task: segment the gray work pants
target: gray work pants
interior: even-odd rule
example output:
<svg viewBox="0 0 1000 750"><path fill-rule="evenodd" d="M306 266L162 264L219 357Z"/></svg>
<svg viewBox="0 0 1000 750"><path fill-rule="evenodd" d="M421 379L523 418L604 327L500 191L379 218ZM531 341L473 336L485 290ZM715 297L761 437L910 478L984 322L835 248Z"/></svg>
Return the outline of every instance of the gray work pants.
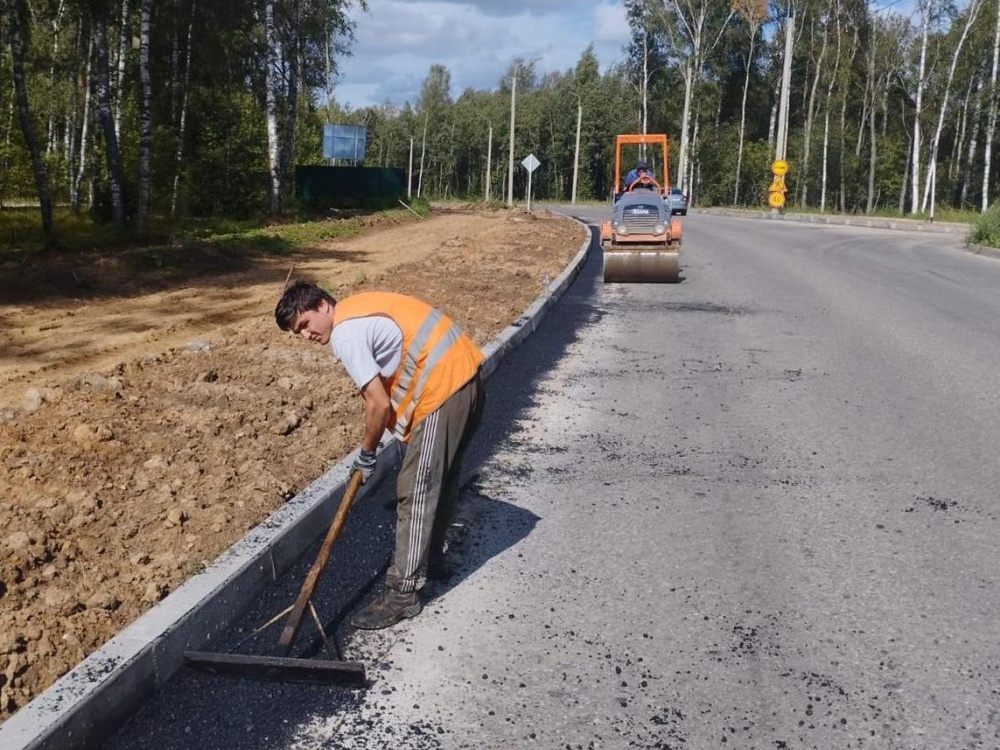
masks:
<svg viewBox="0 0 1000 750"><path fill-rule="evenodd" d="M386 582L389 587L405 592L417 591L426 583L427 560L432 549L436 555L443 551L446 531L453 515L458 498L462 458L481 419L485 396L481 374L477 371L476 375L437 409L416 425L412 430L397 481L397 506L396 537L393 561L387 573Z"/></svg>

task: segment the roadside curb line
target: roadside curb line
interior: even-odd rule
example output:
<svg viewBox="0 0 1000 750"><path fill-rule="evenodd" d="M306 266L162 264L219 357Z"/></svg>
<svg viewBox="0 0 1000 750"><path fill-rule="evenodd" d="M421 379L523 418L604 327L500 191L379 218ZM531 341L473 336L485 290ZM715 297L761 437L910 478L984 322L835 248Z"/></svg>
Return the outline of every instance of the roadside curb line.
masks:
<svg viewBox="0 0 1000 750"><path fill-rule="evenodd" d="M981 245L969 242L966 247L968 251L974 254L1000 259L1000 248Z"/></svg>
<svg viewBox="0 0 1000 750"><path fill-rule="evenodd" d="M192 576L158 604L135 620L0 725L0 746L6 750L73 750L98 746L183 666L183 653L188 650L203 650L237 621L262 588L280 576L298 558L306 547L324 534L349 477L356 449L281 507L222 554L201 573ZM584 229L585 237L576 256L515 321L484 346L483 374L487 379L497 368L503 358L530 336L580 272L588 256L592 237L587 223L567 216ZM378 462L373 484L378 484L398 461L401 446L392 438L380 451L380 457L391 459Z"/></svg>
<svg viewBox="0 0 1000 750"><path fill-rule="evenodd" d="M774 214L768 211L743 210L719 208L697 208L695 212L712 215L805 223L853 226L949 234L969 234L972 228L968 224L952 222L929 222L917 219L892 219L864 216L851 216L820 214L800 214L796 213Z"/></svg>

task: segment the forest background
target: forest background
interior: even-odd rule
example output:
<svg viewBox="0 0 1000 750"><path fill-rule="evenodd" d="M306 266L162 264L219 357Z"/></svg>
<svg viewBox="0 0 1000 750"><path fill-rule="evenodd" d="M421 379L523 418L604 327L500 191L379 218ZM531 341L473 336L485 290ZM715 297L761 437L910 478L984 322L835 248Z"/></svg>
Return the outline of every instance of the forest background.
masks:
<svg viewBox="0 0 1000 750"><path fill-rule="evenodd" d="M689 192L695 205L764 206L772 177L786 29L794 17L789 100L787 206L794 209L926 216L944 210L983 212L997 199L997 169L993 157L997 133L1000 20L997 0L926 0L877 8L865 0L670 0L624 0L632 40L617 63L601 70L592 48L583 49L573 70L539 74L536 59L513 59L492 90L467 89L454 97L448 68L432 64L415 101L351 109L336 102L337 59L349 53L353 30L347 11L365 0L0 0L5 65L0 70L0 199L5 207L29 204L49 241L79 216L128 232L146 232L155 221L276 215L294 207L294 166L322 163L322 125L327 123L363 125L369 133L366 166L412 167L412 192L423 198L500 199L523 196L527 174L518 166L510 177L512 87L516 96L513 152L516 163L532 152L543 165L533 176L536 200L605 200L612 190L614 136L619 133L666 132L671 138L669 181ZM914 8L908 17L895 7Z"/></svg>

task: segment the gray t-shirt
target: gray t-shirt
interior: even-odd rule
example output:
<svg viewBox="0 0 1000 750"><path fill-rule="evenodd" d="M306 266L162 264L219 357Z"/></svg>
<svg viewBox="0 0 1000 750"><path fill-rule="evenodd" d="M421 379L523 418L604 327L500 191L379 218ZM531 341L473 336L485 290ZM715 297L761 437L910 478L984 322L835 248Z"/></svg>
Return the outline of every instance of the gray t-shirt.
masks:
<svg viewBox="0 0 1000 750"><path fill-rule="evenodd" d="M400 362L403 338L402 331L391 318L381 315L373 315L343 321L334 327L329 342L334 355L341 361L348 373L360 390L377 375L388 377L394 373Z"/></svg>

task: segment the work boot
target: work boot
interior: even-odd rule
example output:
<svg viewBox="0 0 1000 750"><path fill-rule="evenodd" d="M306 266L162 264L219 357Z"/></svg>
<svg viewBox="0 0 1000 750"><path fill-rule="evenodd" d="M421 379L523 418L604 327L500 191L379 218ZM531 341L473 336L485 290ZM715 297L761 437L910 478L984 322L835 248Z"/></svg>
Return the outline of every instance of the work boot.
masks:
<svg viewBox="0 0 1000 750"><path fill-rule="evenodd" d="M422 606L419 596L417 592L410 592L406 593L387 587L380 596L365 608L354 615L351 620L351 625L357 629L375 630L390 627L405 618L411 618L420 613Z"/></svg>

